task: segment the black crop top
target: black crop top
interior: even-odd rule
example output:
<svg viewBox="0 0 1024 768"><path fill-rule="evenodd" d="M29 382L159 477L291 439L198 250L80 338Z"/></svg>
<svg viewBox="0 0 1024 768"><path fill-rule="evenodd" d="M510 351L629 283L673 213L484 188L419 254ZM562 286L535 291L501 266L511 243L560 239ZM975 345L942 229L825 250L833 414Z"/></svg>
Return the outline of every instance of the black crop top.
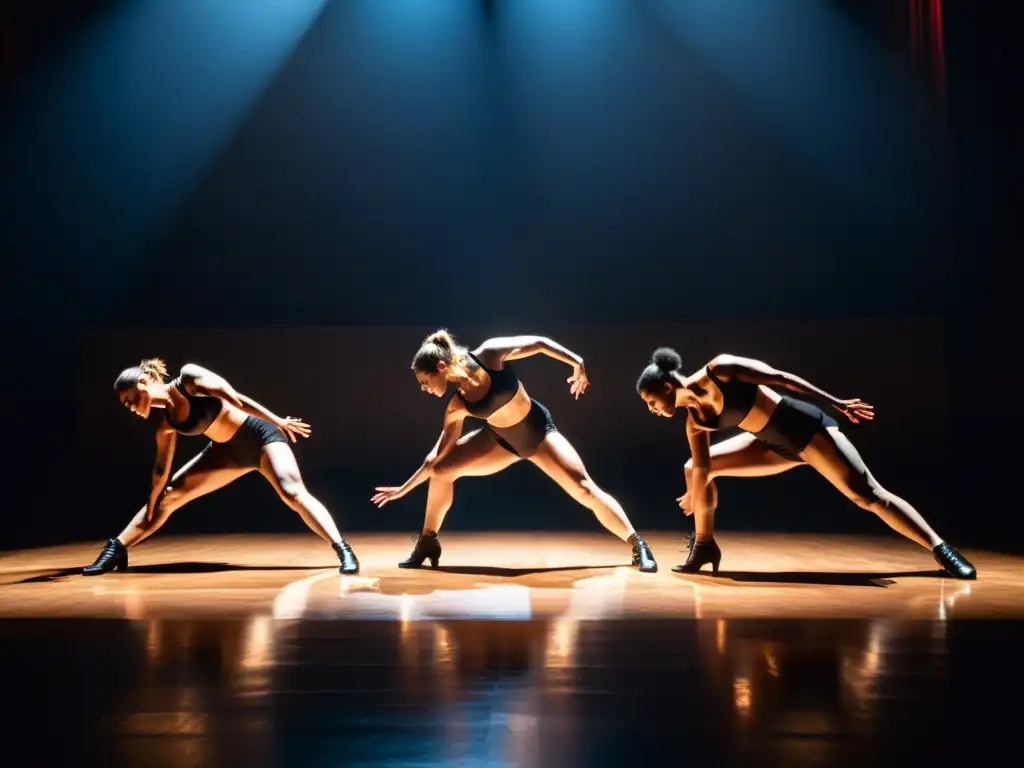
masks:
<svg viewBox="0 0 1024 768"><path fill-rule="evenodd" d="M172 410L168 407L166 415L167 423L179 433L188 436L194 436L203 434L218 416L223 408L223 404L220 398L203 395L192 395L187 392L183 380L189 380L188 376L182 374L169 384L187 399L189 405L188 416L182 422L175 422Z"/></svg>
<svg viewBox="0 0 1024 768"><path fill-rule="evenodd" d="M471 351L468 355L490 376L490 386L486 394L479 401L469 402L459 393L455 392L471 416L482 419L486 419L513 399L519 389L520 383L513 369L509 364L505 364L502 369L491 369L484 365Z"/></svg>
<svg viewBox="0 0 1024 768"><path fill-rule="evenodd" d="M729 429L737 426L749 413L755 403L759 387L752 383L743 381L734 377L722 382L713 372L709 366L707 372L709 377L722 393L723 399L722 412L704 421L694 411L692 414L695 422L706 429L717 430Z"/></svg>

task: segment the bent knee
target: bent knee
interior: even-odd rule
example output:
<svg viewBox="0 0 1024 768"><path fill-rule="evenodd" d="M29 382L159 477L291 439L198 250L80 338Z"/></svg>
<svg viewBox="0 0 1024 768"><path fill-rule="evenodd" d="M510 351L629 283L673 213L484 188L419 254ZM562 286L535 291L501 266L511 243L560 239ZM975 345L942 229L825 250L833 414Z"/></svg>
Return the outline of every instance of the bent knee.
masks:
<svg viewBox="0 0 1024 768"><path fill-rule="evenodd" d="M584 506L588 506L596 501L601 492L600 488L589 476L583 475L572 477L570 488L571 495Z"/></svg>
<svg viewBox="0 0 1024 768"><path fill-rule="evenodd" d="M156 506L157 514L164 515L169 514L184 504L187 500L185 493L182 489L168 485L158 500Z"/></svg>
<svg viewBox="0 0 1024 768"><path fill-rule="evenodd" d="M290 505L299 504L308 492L303 482L296 480L289 480L281 482L279 492L282 499Z"/></svg>
<svg viewBox="0 0 1024 768"><path fill-rule="evenodd" d="M449 482L453 481L466 474L467 463L465 460L453 455L449 455L432 465L429 478ZM471 460L468 464L472 464Z"/></svg>
<svg viewBox="0 0 1024 768"><path fill-rule="evenodd" d="M857 506L873 512L879 505L884 504L889 500L890 494L880 485L865 479L851 485L848 489L846 494Z"/></svg>
<svg viewBox="0 0 1024 768"><path fill-rule="evenodd" d="M435 479L448 482L453 481L459 476L459 466L456 462L445 459L434 465L431 469L431 479Z"/></svg>

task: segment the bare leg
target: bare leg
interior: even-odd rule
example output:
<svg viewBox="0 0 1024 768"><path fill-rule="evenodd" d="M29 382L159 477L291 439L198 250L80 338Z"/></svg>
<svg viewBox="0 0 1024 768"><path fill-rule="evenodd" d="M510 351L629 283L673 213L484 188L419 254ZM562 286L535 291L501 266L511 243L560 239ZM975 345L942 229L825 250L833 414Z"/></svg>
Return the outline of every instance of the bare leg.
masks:
<svg viewBox="0 0 1024 768"><path fill-rule="evenodd" d="M213 445L204 450L175 473L159 500L152 519L147 525L146 518L147 507L143 506L126 528L117 537L125 547L131 547L141 542L161 527L169 518L172 513L190 501L223 487L251 470L233 465L217 446Z"/></svg>
<svg viewBox="0 0 1024 768"><path fill-rule="evenodd" d="M892 528L926 549L930 550L944 542L911 504L882 487L868 469L856 448L838 428L828 428L824 434L818 434L801 454L807 463L813 467L845 495L862 508L873 512Z"/></svg>
<svg viewBox="0 0 1024 768"><path fill-rule="evenodd" d="M481 476L495 474L520 460L518 456L501 446L490 429L479 429L460 438L453 449L435 468L429 482L425 518L422 532L428 535L437 534L453 501L454 483L458 477Z"/></svg>
<svg viewBox="0 0 1024 768"><path fill-rule="evenodd" d="M802 464L780 455L750 433L742 433L712 446L710 452L711 465L709 475L712 486L712 505L705 513L695 516L695 535L697 542L714 538L714 518L718 500L717 486L713 484L716 477L762 477L781 473ZM687 487L691 486L692 460L687 460L684 470ZM686 515L693 515L693 508L687 493L681 504Z"/></svg>
<svg viewBox="0 0 1024 768"><path fill-rule="evenodd" d="M597 485L591 478L577 452L565 437L559 432L549 432L530 460L550 477L575 500L592 511L605 528L624 541L629 541L635 531L624 510L617 500Z"/></svg>
<svg viewBox="0 0 1024 768"><path fill-rule="evenodd" d="M297 512L311 530L330 544L341 541L341 535L332 517L324 505L309 492L303 481L292 449L287 443L277 442L263 446L260 464L260 472L272 485L282 500L292 509Z"/></svg>

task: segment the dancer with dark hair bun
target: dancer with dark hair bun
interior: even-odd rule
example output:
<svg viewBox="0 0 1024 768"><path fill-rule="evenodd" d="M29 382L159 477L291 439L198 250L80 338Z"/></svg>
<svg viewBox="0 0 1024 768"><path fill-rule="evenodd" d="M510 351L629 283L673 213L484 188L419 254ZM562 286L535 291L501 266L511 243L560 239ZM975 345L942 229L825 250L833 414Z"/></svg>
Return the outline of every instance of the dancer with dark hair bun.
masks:
<svg viewBox="0 0 1024 768"><path fill-rule="evenodd" d="M224 378L198 365L186 364L174 380L167 382L167 367L156 357L121 372L113 386L121 403L137 416L147 419L154 407L163 410L156 433L157 450L149 500L117 538L110 539L94 563L83 570L83 575L101 575L113 570L126 571L128 564L127 550L159 529L174 511L190 501L218 489L257 468L283 499L319 537L331 544L340 560L342 573L357 573L360 567L355 554L339 532L328 510L307 490L288 441L311 436L309 424L292 417L280 418L233 388ZM212 442L170 478L170 471L178 434L192 436L205 435Z"/></svg>
<svg viewBox="0 0 1024 768"><path fill-rule="evenodd" d="M685 469L687 492L677 500L687 515L694 515L695 525L686 562L672 569L678 572L695 572L709 562L716 573L723 553L714 539L714 515L717 505L716 478L726 476L749 477L777 474L803 464L810 465L857 505L878 515L890 527L929 551L948 574L961 579L976 579L976 570L970 562L938 536L914 507L882 486L872 475L855 447L841 430L837 421L815 405L775 392L771 387L784 388L800 396L816 400L841 413L853 423L874 418L874 407L858 399L840 400L792 374L778 370L761 361L720 354L694 374L683 375L681 357L671 348L659 347L637 381L637 391L653 415L670 418L683 408L691 454ZM739 427L744 433L712 446L709 437L711 431Z"/></svg>
<svg viewBox="0 0 1024 768"><path fill-rule="evenodd" d="M460 477L492 475L523 459L533 462L573 498L594 513L602 525L632 547L632 564L645 572L657 572L657 564L647 543L637 534L618 501L598 486L591 478L575 449L556 428L548 410L538 401L531 399L509 363L541 353L572 366L573 373L567 380L576 399L590 386L581 357L550 339L538 336L520 336L489 339L473 351L458 345L448 331L440 330L426 338L415 355L411 366L423 392L444 398L450 385L457 387L446 408L443 431L422 465L401 487L378 487L372 500L379 508L403 496L423 482L429 482L424 525L410 557L398 565L407 568L420 568L426 559L436 568L442 551L437 534L452 503L454 482ZM486 420L487 426L460 437L463 421L470 416Z"/></svg>

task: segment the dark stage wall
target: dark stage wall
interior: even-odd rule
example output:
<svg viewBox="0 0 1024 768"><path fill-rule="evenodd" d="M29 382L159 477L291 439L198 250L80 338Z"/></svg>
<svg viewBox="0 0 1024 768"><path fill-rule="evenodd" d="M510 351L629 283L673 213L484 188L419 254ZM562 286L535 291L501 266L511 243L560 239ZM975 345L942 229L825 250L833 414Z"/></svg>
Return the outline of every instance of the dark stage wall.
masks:
<svg viewBox="0 0 1024 768"><path fill-rule="evenodd" d="M95 330L82 337L80 362L77 453L93 490L86 494L92 536L114 535L145 496L153 451L152 428L123 411L111 389L117 371L145 356L161 355L175 368L191 360L223 374L239 389L281 415L300 415L313 425L313 437L296 448L310 487L328 502L346 529L416 529L421 519L426 487L379 512L367 502L375 484L399 484L415 469L439 433L444 402L420 393L408 366L419 340L432 328L382 328ZM551 407L556 423L576 446L597 481L621 498L638 529L684 526L673 499L683 489L682 464L688 456L682 420L665 421L650 416L633 390L636 377L656 344L675 345L693 370L721 351L749 355L797 373L841 397L863 397L879 409L876 423L848 427L848 432L882 481L930 505L933 519L945 516L936 493L921 498L940 476L946 456L947 416L942 326L935 320L912 319L833 322L541 328L453 328L458 338L471 346L498 333L543 332L583 354L593 387L575 403L565 382L569 368L543 356L515 364L530 393ZM808 469L800 469L777 479L723 481L720 521L723 527L790 530L881 530L878 522L852 505ZM497 477L462 481L447 525L452 529L571 528L596 526L589 512L575 505L535 468L523 463ZM301 525L260 478L250 477L178 513L169 530L301 530ZM175 468L202 447L202 439L181 439Z"/></svg>
<svg viewBox="0 0 1024 768"><path fill-rule="evenodd" d="M675 505L686 451L681 425L649 418L631 391L636 371L656 343L673 342L694 366L722 348L760 356L879 406L879 421L849 431L882 481L911 498L954 539L1021 547L1019 516L1001 509L1017 493L1015 454L989 448L1000 436L999 414L977 410L978 386L1019 379L1013 279L1004 278L1010 217L1002 214L1016 124L1013 45L999 4L944 3L942 48L932 26L919 25L920 3L793 0L728 5L672 2L561 4L439 2L139 3L22 0L0 16L6 43L0 109L0 251L6 258L4 403L9 460L1 548L114 534L144 496L153 444L145 426L119 410L108 388L118 369L145 354L204 361L273 408L310 418L315 438L297 449L311 487L329 501L347 527L415 529L422 511L422 492L378 513L366 502L374 483L401 482L437 435L441 405L418 393L406 368L416 340L441 319L473 341L487 331L541 330L577 345L590 361L595 386L581 403L570 402L559 366L543 361L521 363L530 391L548 403L600 482L622 497L639 527L683 526ZM881 529L804 469L781 477L722 483L722 526L779 530ZM592 527L595 523L527 465L495 478L463 482L448 524L453 527ZM258 478L250 478L176 515L168 531L301 529ZM648 323L655 330L617 332L561 330L565 323ZM230 331L257 327L404 326L409 330ZM175 330L90 334L77 355L81 328L158 326ZM915 320L913 333L893 316L941 316L943 330ZM707 320L738 323L706 331L669 325ZM207 334L176 329L188 323L221 328ZM297 338L303 353L290 361L286 342ZM776 334L768 319L793 321Z"/></svg>

